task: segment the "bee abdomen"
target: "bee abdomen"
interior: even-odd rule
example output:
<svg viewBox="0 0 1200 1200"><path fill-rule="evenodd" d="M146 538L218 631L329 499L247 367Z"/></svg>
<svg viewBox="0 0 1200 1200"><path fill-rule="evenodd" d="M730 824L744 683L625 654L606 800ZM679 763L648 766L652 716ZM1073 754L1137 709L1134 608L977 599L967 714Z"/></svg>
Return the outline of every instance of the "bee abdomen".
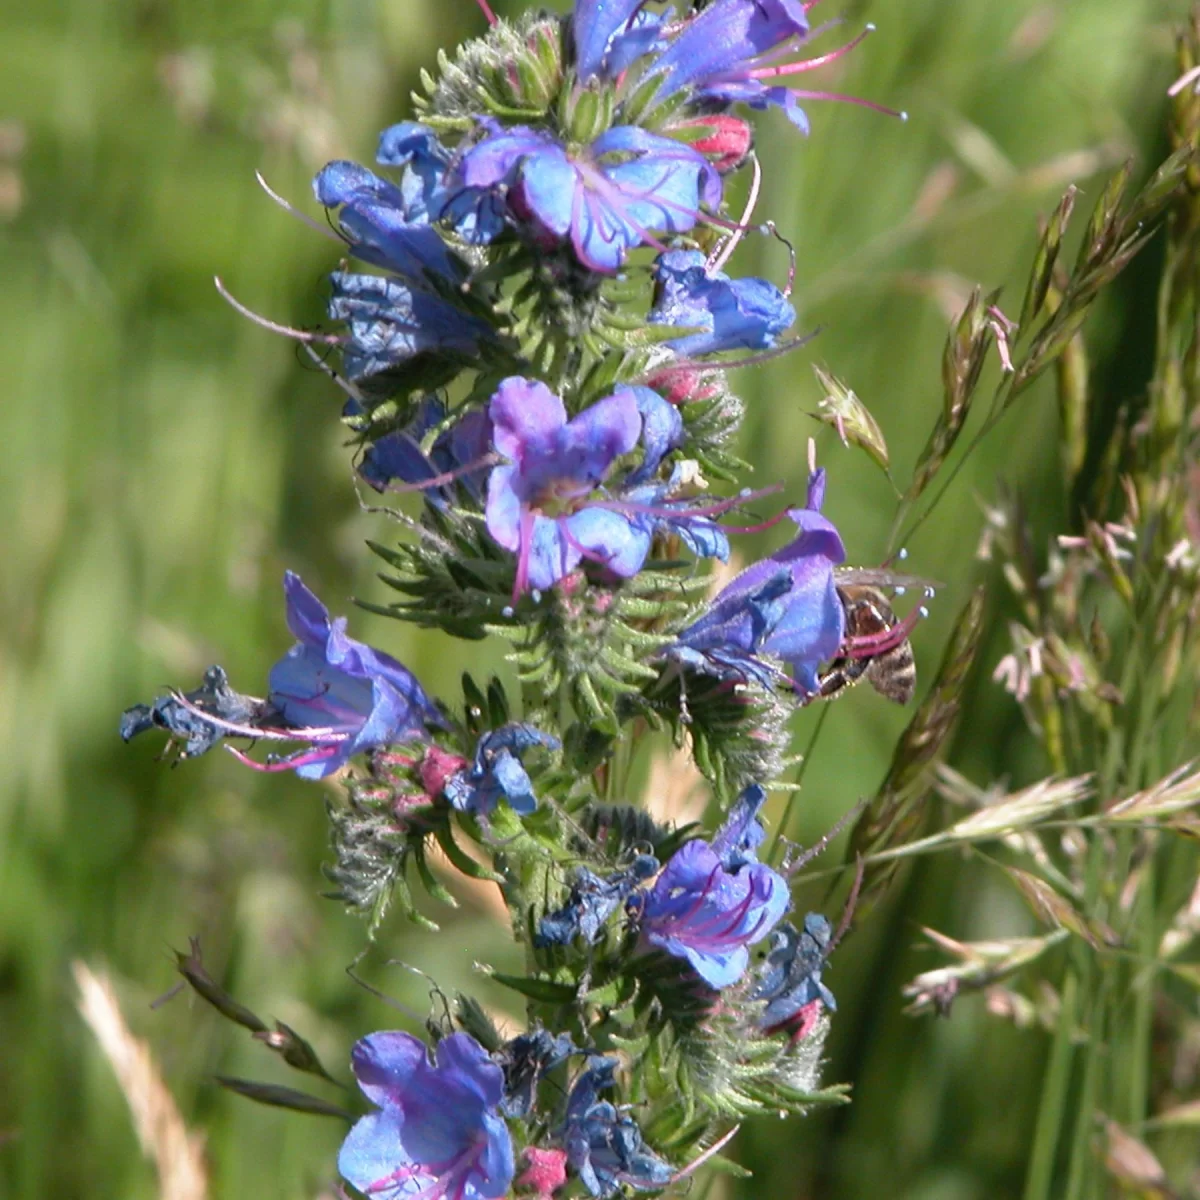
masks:
<svg viewBox="0 0 1200 1200"><path fill-rule="evenodd" d="M915 660L910 643L905 642L871 661L865 675L875 690L889 700L902 705L908 704L914 696L916 687L916 673Z"/></svg>

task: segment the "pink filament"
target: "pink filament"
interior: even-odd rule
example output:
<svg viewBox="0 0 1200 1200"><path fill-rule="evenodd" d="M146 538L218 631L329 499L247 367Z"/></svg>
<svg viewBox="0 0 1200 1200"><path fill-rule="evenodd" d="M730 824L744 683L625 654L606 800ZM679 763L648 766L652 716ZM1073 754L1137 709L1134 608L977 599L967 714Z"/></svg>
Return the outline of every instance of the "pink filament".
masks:
<svg viewBox="0 0 1200 1200"><path fill-rule="evenodd" d="M839 93L793 89L792 94L802 99L825 100L842 102L866 108L879 113L906 121L908 114L903 111L894 109L862 98Z"/></svg>
<svg viewBox="0 0 1200 1200"><path fill-rule="evenodd" d="M795 74L818 68L838 60L858 46L876 28L869 24L864 30L849 42L835 50L822 55L797 62L780 66L764 66L749 71L750 78L772 78Z"/></svg>
<svg viewBox="0 0 1200 1200"><path fill-rule="evenodd" d="M423 480L412 483L388 483L386 487L387 492L404 493L424 490L448 484L474 472L496 464L501 460L495 453L488 453L476 460Z"/></svg>

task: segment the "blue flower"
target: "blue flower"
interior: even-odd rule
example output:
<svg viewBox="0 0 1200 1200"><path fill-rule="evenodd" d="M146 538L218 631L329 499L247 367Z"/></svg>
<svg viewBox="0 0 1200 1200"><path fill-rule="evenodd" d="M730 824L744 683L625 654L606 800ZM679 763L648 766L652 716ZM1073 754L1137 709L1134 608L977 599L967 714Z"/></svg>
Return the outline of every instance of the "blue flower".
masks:
<svg viewBox="0 0 1200 1200"><path fill-rule="evenodd" d="M550 134L521 126L505 130L492 125L490 134L464 155L457 171L463 188L505 189L512 219L531 228L534 239L551 244L569 238L579 261L593 271L611 273L618 269L630 249L645 244L658 244L658 234L690 231L700 218L701 204L715 209L721 198L721 177L702 154L678 141L631 126L614 126L574 156Z"/></svg>
<svg viewBox="0 0 1200 1200"><path fill-rule="evenodd" d="M423 1042L404 1032L378 1032L359 1040L352 1053L352 1068L363 1092L378 1109L357 1121L342 1144L338 1162L339 1171L356 1189L375 1200L494 1200L507 1195L514 1172L514 1153L510 1132L498 1109L504 1094L504 1073L472 1036L461 1032L444 1038L437 1046L435 1066L430 1060Z"/></svg>
<svg viewBox="0 0 1200 1200"><path fill-rule="evenodd" d="M633 394L642 422L641 440L643 449L643 463L626 476L625 483L631 485L643 483L656 473L665 455L683 444L684 426L679 410L650 387L634 386L624 390Z"/></svg>
<svg viewBox="0 0 1200 1200"><path fill-rule="evenodd" d="M538 1081L549 1071L579 1052L570 1035L565 1033L555 1036L539 1025L526 1034L521 1034L505 1043L493 1056L504 1071L504 1099L499 1107L506 1117L523 1118L532 1110Z"/></svg>
<svg viewBox="0 0 1200 1200"><path fill-rule="evenodd" d="M663 76L659 94L664 97L687 88L699 99L729 103L742 102L759 109L779 104L796 125L806 131L808 121L796 101L801 94L785 86L771 86L763 81L806 69L810 64L776 65L779 57L794 50L810 33L803 0L717 0L691 18L653 65Z"/></svg>
<svg viewBox="0 0 1200 1200"><path fill-rule="evenodd" d="M561 908L542 917L533 941L536 947L543 948L550 945L569 945L578 935L589 945L598 940L610 918L642 882L652 877L659 869L659 861L651 855L638 855L629 868L615 872L605 879L585 867L576 867L566 904Z"/></svg>
<svg viewBox="0 0 1200 1200"><path fill-rule="evenodd" d="M381 165L405 168L400 188L406 202L408 219L436 222L449 225L457 236L468 243L477 245L489 243L505 226L503 205L499 197L485 191L449 187L448 178L455 156L428 127L412 122L403 122L382 131L376 158Z"/></svg>
<svg viewBox="0 0 1200 1200"><path fill-rule="evenodd" d="M773 347L779 336L795 322L795 310L776 286L761 278L730 279L725 273L707 271L705 256L698 251L673 250L659 256L653 270L658 287L655 304L649 315L650 323L699 329L665 344L681 356L694 357L736 349L761 350Z"/></svg>
<svg viewBox="0 0 1200 1200"><path fill-rule="evenodd" d="M760 657L767 654L783 660L789 667L788 681L805 695L818 692L818 665L836 656L844 636L844 613L833 579L833 567L845 560L845 550L836 528L819 513L824 493L824 470L816 470L810 478L807 507L787 510L801 532L793 542L739 574L715 599L709 611L681 633L669 656L684 664L720 678L738 680L754 679L769 687L778 672Z"/></svg>
<svg viewBox="0 0 1200 1200"><path fill-rule="evenodd" d="M446 175L453 158L452 152L442 144L432 129L416 122L406 121L389 127L382 132L379 139L376 161L382 165L402 169L400 188L406 216L411 223L426 223L438 217L446 197Z"/></svg>
<svg viewBox="0 0 1200 1200"><path fill-rule="evenodd" d="M332 290L328 308L330 318L347 323L349 336L342 350L345 375L356 384L397 368L422 354L448 355L465 360L477 359L482 344L493 338L493 330L483 319L462 309L435 293L399 277L394 278L338 271L330 275Z"/></svg>
<svg viewBox="0 0 1200 1200"><path fill-rule="evenodd" d="M394 658L346 636L346 618L331 620L327 609L293 572L286 573L287 625L299 641L270 671L270 699L289 729L303 735L313 748L276 765L294 768L304 778L322 778L341 768L352 755L424 734L427 726L445 723L415 677Z"/></svg>
<svg viewBox="0 0 1200 1200"><path fill-rule="evenodd" d="M641 905L641 928L644 941L688 962L705 983L716 990L730 986L743 976L749 963L748 946L764 938L781 919L791 903L785 878L753 857L753 849L762 838L756 814L762 803L761 789L748 789L712 843L698 839L686 843L671 857Z"/></svg>
<svg viewBox="0 0 1200 1200"><path fill-rule="evenodd" d="M728 537L712 517L732 505L728 501L705 507L696 497L684 494L689 490L683 466L677 466L668 480L633 488L621 494L619 510L649 537L660 536L676 536L697 557L712 557L726 562L730 552Z"/></svg>
<svg viewBox="0 0 1200 1200"><path fill-rule="evenodd" d="M125 742L152 728L164 729L185 743L180 757L193 758L210 751L235 725L250 731L267 728L280 717L268 702L238 693L229 687L226 672L219 666L212 666L206 672L201 687L182 696L168 694L157 697L151 705L138 704L123 712L120 723L120 735Z"/></svg>
<svg viewBox="0 0 1200 1200"><path fill-rule="evenodd" d="M561 1135L570 1164L593 1197L604 1198L614 1195L624 1186L653 1191L663 1189L674 1176L673 1167L645 1146L640 1128L628 1114L620 1112L613 1104L598 1098L600 1093L611 1088L617 1063L615 1059L594 1057L575 1082L568 1099L566 1116Z"/></svg>
<svg viewBox="0 0 1200 1200"><path fill-rule="evenodd" d="M442 424L446 417L445 406L434 397L425 396L419 404L414 419L406 428L387 434L368 446L358 467L359 475L376 490L384 491L395 481L419 487L434 479L452 476L454 480L422 488L426 499L435 508L445 508L453 496L451 482L461 483L474 498L481 499L492 432L486 413L476 410L465 413L435 440L428 457L421 449L420 442L429 431ZM480 464L472 471L472 464Z"/></svg>
<svg viewBox="0 0 1200 1200"><path fill-rule="evenodd" d="M355 257L419 283L428 276L457 282L465 276L465 264L454 256L436 230L429 224L423 191L410 201L403 191L359 164L345 161L328 163L315 177L313 185L317 200L327 208L337 210L338 223Z"/></svg>
<svg viewBox="0 0 1200 1200"><path fill-rule="evenodd" d="M799 932L790 924L783 925L773 935L771 949L760 971L760 978L750 997L768 1002L758 1022L763 1029L773 1030L792 1022L816 1001L831 1011L836 1011L835 999L820 977L829 952L831 929L828 921L822 914L810 913L805 916L803 932Z"/></svg>
<svg viewBox="0 0 1200 1200"><path fill-rule="evenodd" d="M645 0L577 0L571 20L571 27L576 54L576 69L580 80L585 83L595 77L611 80L616 78L638 58L659 50L665 43L665 14L655 14L644 9Z"/></svg>
<svg viewBox="0 0 1200 1200"><path fill-rule="evenodd" d="M536 745L555 750L560 744L557 738L542 732L529 724L513 723L488 732L479 738L472 767L460 772L447 781L442 795L455 809L485 815L491 812L503 797L518 814L527 815L535 810L537 801L530 778L520 760L524 752Z"/></svg>

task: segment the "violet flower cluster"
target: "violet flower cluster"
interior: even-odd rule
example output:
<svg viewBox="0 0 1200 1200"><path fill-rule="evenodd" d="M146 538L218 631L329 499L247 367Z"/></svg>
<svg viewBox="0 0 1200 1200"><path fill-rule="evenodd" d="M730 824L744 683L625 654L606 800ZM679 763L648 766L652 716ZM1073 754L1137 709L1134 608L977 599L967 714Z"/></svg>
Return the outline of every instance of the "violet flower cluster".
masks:
<svg viewBox="0 0 1200 1200"><path fill-rule="evenodd" d="M361 1196L431 1200L659 1191L690 1172L744 1114L804 1110L821 1101L819 1051L835 1001L821 977L835 939L820 913L793 918L790 881L762 818L786 762L788 714L820 695L831 664L861 661L902 640L902 623L864 642L848 623L838 578L847 550L825 507L826 473L812 463L804 504L726 484L742 467L732 449L743 411L726 371L798 347L789 285L724 270L744 235L764 230L727 203L744 178L759 191L748 110L778 109L807 131L798 77L843 51L804 58L812 31L802 0L713 0L706 4L579 0L571 13L497 21L426 77L417 116L381 133L376 170L339 160L317 173L313 193L345 244L346 261L328 277L331 360L360 482L395 506L399 545L372 544L397 599L365 607L464 639L508 639L511 679L464 677L462 697L435 701L416 673L382 650L356 640L294 572L284 575L285 622L296 642L269 669L263 697L236 692L219 666L193 691L171 690L124 713L122 737L163 730L184 759L224 746L249 767L340 784L346 802L330 805L336 895L378 927L391 904L428 925L411 900L410 867L435 898L447 898L425 857L435 846L457 871L498 884L527 957L524 976L494 976L526 1004L527 1031L505 1038L469 997L427 1023L428 1040L400 1031L368 1033L353 1048L351 1067L368 1107L343 1142L337 1168ZM633 741L661 728L687 738L711 789L714 832L652 819L634 803ZM734 539L788 518L798 533L705 600L700 563L731 560Z"/></svg>

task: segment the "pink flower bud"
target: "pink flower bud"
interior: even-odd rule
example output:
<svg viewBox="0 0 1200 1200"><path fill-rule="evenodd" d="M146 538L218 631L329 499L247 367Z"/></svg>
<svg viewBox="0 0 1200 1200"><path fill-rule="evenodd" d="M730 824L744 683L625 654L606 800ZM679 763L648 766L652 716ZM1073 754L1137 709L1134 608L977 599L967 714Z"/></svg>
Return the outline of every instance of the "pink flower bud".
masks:
<svg viewBox="0 0 1200 1200"><path fill-rule="evenodd" d="M682 136L696 150L707 157L722 175L742 165L753 145L753 131L749 122L729 114L712 114L678 123L672 130L678 135L683 130Z"/></svg>

